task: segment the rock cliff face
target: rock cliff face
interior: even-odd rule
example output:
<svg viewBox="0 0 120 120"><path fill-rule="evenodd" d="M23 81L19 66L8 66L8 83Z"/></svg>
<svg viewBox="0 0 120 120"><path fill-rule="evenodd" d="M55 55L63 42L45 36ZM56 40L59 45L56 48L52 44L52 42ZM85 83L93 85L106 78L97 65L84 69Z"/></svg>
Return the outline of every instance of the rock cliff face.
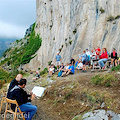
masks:
<svg viewBox="0 0 120 120"><path fill-rule="evenodd" d="M38 56L32 60L31 60L30 64L26 65L28 66L32 69L34 69L38 67L38 66L45 67L47 66L48 61L53 60L54 62L57 51L61 51L60 53L62 57L62 61L65 62L69 62L71 56L73 56L77 61L78 57L78 54L83 52L82 51L87 48L91 49L94 47L100 46L100 48L106 47L110 53L112 49L112 48L116 48L119 55L120 55L120 4L120 0L36 0L37 9L37 13L36 28L35 27L36 35L38 32L42 38L42 45L38 52ZM38 64L34 66L34 63L36 63L36 60L39 65Z"/></svg>

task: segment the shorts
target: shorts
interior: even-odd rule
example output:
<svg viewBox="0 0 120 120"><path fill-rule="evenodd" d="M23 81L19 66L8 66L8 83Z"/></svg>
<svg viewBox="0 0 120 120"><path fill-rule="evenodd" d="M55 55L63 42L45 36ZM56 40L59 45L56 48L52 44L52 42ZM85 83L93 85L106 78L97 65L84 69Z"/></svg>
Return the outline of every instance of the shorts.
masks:
<svg viewBox="0 0 120 120"><path fill-rule="evenodd" d="M116 60L118 59L115 57L110 58Z"/></svg>
<svg viewBox="0 0 120 120"><path fill-rule="evenodd" d="M68 74L74 74L72 71Z"/></svg>
<svg viewBox="0 0 120 120"><path fill-rule="evenodd" d="M82 62L84 66L86 63L86 61L84 60Z"/></svg>
<svg viewBox="0 0 120 120"><path fill-rule="evenodd" d="M60 65L60 61L56 61L56 66L59 65Z"/></svg>

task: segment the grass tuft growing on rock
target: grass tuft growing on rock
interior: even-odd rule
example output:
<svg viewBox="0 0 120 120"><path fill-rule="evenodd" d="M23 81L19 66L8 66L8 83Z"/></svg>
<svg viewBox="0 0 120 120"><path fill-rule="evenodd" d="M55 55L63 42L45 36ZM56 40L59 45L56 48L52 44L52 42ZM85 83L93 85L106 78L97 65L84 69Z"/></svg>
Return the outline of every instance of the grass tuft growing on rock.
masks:
<svg viewBox="0 0 120 120"><path fill-rule="evenodd" d="M101 14L105 12L105 11L101 6L100 10Z"/></svg>
<svg viewBox="0 0 120 120"><path fill-rule="evenodd" d="M111 22L112 21L116 19L112 16L110 16L107 18L107 22Z"/></svg>

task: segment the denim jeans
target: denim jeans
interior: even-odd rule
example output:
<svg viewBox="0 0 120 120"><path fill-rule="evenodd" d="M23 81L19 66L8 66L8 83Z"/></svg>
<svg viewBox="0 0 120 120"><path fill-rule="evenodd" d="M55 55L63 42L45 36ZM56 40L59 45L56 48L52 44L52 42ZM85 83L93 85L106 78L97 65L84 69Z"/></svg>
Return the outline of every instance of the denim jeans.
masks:
<svg viewBox="0 0 120 120"><path fill-rule="evenodd" d="M105 59L100 59L98 62L101 67L104 67L104 62L108 60L109 59L103 58Z"/></svg>
<svg viewBox="0 0 120 120"><path fill-rule="evenodd" d="M22 105L20 105L20 108L22 112L25 112L26 115L25 115L25 118L26 120L31 120L34 115L36 113L37 110L37 107L35 105L33 105L31 103L22 104ZM26 117L27 116L27 117Z"/></svg>

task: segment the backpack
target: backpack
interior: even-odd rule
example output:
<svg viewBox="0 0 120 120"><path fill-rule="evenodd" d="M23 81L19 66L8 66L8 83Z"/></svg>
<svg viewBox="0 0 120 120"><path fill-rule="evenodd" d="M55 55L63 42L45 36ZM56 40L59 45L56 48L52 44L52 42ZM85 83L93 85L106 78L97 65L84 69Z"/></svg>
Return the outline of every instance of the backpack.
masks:
<svg viewBox="0 0 120 120"><path fill-rule="evenodd" d="M86 55L85 61L88 62L89 62L89 58L87 54Z"/></svg>
<svg viewBox="0 0 120 120"><path fill-rule="evenodd" d="M56 77L61 77L62 73L62 71L60 71L59 73L58 71L58 76Z"/></svg>

